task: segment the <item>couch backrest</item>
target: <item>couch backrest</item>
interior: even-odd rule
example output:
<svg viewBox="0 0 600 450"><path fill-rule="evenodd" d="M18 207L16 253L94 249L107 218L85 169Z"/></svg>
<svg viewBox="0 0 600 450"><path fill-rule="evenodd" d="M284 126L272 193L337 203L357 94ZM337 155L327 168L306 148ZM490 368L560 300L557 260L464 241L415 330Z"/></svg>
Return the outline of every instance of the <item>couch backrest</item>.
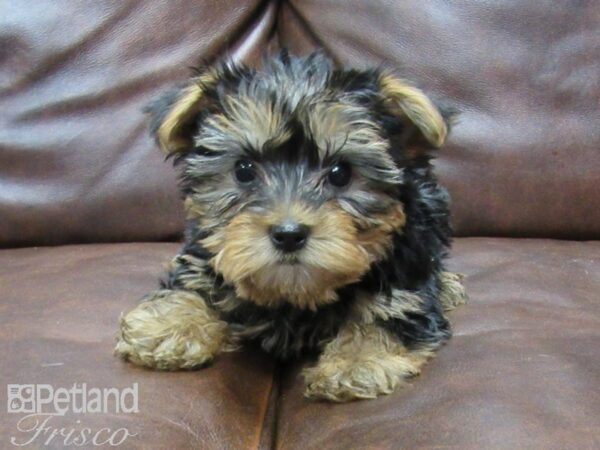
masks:
<svg viewBox="0 0 600 450"><path fill-rule="evenodd" d="M436 164L439 175L452 194L455 227L458 235L505 235L587 239L600 237L600 2L518 0L511 2L384 1L366 2L360 0L273 2L253 1L143 1L139 0L79 2L44 0L34 6L21 2L6 2L0 18L2 54L0 64L0 246L86 242L172 239L182 231L183 217L173 168L163 158L147 133L147 121L140 109L148 100L189 74L188 68L202 59L209 61L226 53L255 63L262 51L282 45L300 53L322 46L341 63L359 66L383 64L396 67L435 97L463 111L447 146L440 151Z"/></svg>

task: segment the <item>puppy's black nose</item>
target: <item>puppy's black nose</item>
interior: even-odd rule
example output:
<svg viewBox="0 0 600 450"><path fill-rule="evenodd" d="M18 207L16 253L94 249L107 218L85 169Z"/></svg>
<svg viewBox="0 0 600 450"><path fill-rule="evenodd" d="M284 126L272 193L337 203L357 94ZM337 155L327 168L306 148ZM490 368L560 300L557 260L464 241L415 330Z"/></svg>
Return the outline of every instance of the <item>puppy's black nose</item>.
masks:
<svg viewBox="0 0 600 450"><path fill-rule="evenodd" d="M272 226L270 230L270 238L276 248L284 252L293 252L299 250L306 244L310 231L309 227L305 225L290 221L280 225Z"/></svg>

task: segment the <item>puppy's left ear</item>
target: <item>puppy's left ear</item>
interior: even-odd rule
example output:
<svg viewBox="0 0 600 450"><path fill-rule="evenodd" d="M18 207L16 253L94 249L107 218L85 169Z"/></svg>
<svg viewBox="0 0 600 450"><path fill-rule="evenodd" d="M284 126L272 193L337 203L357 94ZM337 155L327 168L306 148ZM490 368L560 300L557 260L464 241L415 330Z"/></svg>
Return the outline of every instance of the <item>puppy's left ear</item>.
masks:
<svg viewBox="0 0 600 450"><path fill-rule="evenodd" d="M193 148L193 137L197 128L198 115L206 105L205 96L206 91L214 86L218 80L218 73L209 70L199 76L192 79L184 86L166 93L147 107L145 111L151 115L151 131L164 153L169 156L187 151Z"/></svg>
<svg viewBox="0 0 600 450"><path fill-rule="evenodd" d="M408 147L427 147L440 148L447 138L449 123L432 101L420 90L404 80L395 77L387 72L379 75L379 90L388 109L400 119L404 128L403 139Z"/></svg>

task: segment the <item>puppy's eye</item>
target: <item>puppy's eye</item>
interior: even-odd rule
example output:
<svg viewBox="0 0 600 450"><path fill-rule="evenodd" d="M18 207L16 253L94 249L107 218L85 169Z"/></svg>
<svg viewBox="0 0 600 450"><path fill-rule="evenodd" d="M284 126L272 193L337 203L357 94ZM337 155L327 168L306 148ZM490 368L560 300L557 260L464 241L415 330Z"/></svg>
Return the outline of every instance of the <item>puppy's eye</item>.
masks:
<svg viewBox="0 0 600 450"><path fill-rule="evenodd" d="M351 166L344 162L340 162L332 167L328 175L329 184L330 183L334 186L339 187L343 187L349 184L352 174Z"/></svg>
<svg viewBox="0 0 600 450"><path fill-rule="evenodd" d="M240 160L236 162L235 168L235 172L234 172L236 180L241 183L248 183L253 182L256 177L255 169L253 163L247 160Z"/></svg>

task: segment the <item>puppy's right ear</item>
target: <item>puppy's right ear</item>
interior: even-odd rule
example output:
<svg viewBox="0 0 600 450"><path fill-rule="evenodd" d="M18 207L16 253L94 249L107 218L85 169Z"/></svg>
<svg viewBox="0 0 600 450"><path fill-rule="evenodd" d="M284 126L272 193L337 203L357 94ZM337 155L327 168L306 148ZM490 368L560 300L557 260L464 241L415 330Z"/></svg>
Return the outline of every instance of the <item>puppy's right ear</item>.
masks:
<svg viewBox="0 0 600 450"><path fill-rule="evenodd" d="M205 92L215 86L218 80L217 73L209 70L201 75L192 79L187 85L181 88L168 92L148 106L145 111L151 115L151 131L165 154L169 156L190 150L193 146L193 136L196 130L197 115L205 105Z"/></svg>

